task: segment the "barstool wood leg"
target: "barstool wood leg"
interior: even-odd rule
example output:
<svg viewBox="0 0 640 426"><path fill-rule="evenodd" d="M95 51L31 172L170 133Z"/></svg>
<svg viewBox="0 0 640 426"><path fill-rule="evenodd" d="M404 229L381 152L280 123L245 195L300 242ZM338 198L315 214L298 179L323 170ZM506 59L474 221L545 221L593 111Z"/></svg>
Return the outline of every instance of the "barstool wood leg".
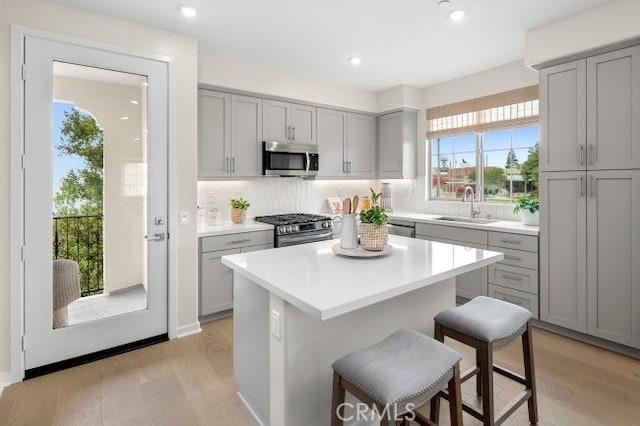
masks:
<svg viewBox="0 0 640 426"><path fill-rule="evenodd" d="M529 420L531 424L537 424L539 419L538 419L537 396L536 391L534 359L533 354L533 347L530 322L522 336L522 340L524 359L524 365L526 385L527 389L531 391L531 395L527 402L528 404Z"/></svg>
<svg viewBox="0 0 640 426"><path fill-rule="evenodd" d="M476 365L479 370L479 371L476 377L476 393L478 396L482 396L482 370L480 367L480 352L477 348L476 351Z"/></svg>
<svg viewBox="0 0 640 426"><path fill-rule="evenodd" d="M454 375L448 384L449 403L450 413L450 422L452 426L462 426L462 399L460 375L460 368L458 363L454 368ZM431 401L440 399L439 395L435 395ZM434 421L439 423L439 418Z"/></svg>
<svg viewBox="0 0 640 426"><path fill-rule="evenodd" d="M481 370L484 374L481 375L482 389L483 423L486 426L493 426L495 421L493 386L493 358L492 347L491 343L481 344L479 348L480 360L480 366Z"/></svg>
<svg viewBox="0 0 640 426"><path fill-rule="evenodd" d="M345 400L345 390L341 383L341 378L338 373L334 372L333 379L332 405L331 420L331 426L343 426L344 412L344 408L343 404Z"/></svg>
<svg viewBox="0 0 640 426"><path fill-rule="evenodd" d="M432 422L437 423L439 422L440 406L440 397L437 395L431 399L430 404L430 409L429 418ZM444 333L443 329L441 325L435 322L434 329L434 339L443 343L444 343Z"/></svg>

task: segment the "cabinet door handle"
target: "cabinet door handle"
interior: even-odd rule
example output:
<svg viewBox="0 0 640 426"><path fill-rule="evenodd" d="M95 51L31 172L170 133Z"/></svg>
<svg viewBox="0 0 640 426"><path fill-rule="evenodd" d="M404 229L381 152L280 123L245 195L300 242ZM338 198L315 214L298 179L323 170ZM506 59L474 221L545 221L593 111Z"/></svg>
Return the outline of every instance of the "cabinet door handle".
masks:
<svg viewBox="0 0 640 426"><path fill-rule="evenodd" d="M584 145L580 144L579 147L579 164L582 165L584 164Z"/></svg>
<svg viewBox="0 0 640 426"><path fill-rule="evenodd" d="M584 196L584 176L581 175L579 178L579 184L578 182L579 187L578 190L578 194L579 198L583 196Z"/></svg>
<svg viewBox="0 0 640 426"><path fill-rule="evenodd" d="M249 239L245 239L241 240L234 240L229 242L228 244L238 244L247 242L252 241Z"/></svg>
<svg viewBox="0 0 640 426"><path fill-rule="evenodd" d="M296 132L295 134L296 128L294 127L296 126L292 127L292 138L295 142L296 136Z"/></svg>
<svg viewBox="0 0 640 426"><path fill-rule="evenodd" d="M348 164L345 160L343 163L343 172L346 173L348 172L348 168L347 164Z"/></svg>
<svg viewBox="0 0 640 426"><path fill-rule="evenodd" d="M226 165L225 170L226 172L230 172L230 158L228 157L226 157Z"/></svg>
<svg viewBox="0 0 640 426"><path fill-rule="evenodd" d="M505 279L515 281L522 281L522 279L521 277L507 274L501 274L500 276Z"/></svg>
<svg viewBox="0 0 640 426"><path fill-rule="evenodd" d="M589 147L589 164L592 165L594 164L595 160L595 146L594 144L590 144Z"/></svg>
<svg viewBox="0 0 640 426"><path fill-rule="evenodd" d="M518 301L507 298L501 298L501 300L506 301L513 304L520 306L522 306L522 303Z"/></svg>
<svg viewBox="0 0 640 426"><path fill-rule="evenodd" d="M504 255L504 259L516 261L521 261L521 257L508 255Z"/></svg>
<svg viewBox="0 0 640 426"><path fill-rule="evenodd" d="M590 178L590 197L593 198L595 194L595 190L594 189L596 181L594 175L591 175Z"/></svg>
<svg viewBox="0 0 640 426"><path fill-rule="evenodd" d="M504 243L513 244L521 244L521 241L517 240L507 239L501 239L500 241Z"/></svg>
<svg viewBox="0 0 640 426"><path fill-rule="evenodd" d="M235 173L235 157L233 157L231 161L232 166L231 171L233 173Z"/></svg>

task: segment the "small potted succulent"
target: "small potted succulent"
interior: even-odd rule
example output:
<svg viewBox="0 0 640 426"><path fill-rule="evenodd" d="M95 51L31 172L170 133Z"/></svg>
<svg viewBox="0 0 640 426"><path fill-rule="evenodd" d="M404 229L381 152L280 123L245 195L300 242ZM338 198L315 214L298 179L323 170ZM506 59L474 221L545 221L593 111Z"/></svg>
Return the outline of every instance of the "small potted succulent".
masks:
<svg viewBox="0 0 640 426"><path fill-rule="evenodd" d="M236 224L240 224L246 222L246 210L250 207L250 203L246 200L241 197L239 198L231 198L229 204L231 208L231 221Z"/></svg>
<svg viewBox="0 0 640 426"><path fill-rule="evenodd" d="M515 199L515 205L513 211L516 214L520 214L521 221L524 225L537 226L539 225L539 206L540 202L538 198L532 198L524 196Z"/></svg>
<svg viewBox="0 0 640 426"><path fill-rule="evenodd" d="M373 204L370 208L360 211L360 242L365 250L374 251L380 251L386 248L388 241L388 226L387 228L388 217L384 209L380 207L378 201L383 193L377 193L370 187L371 195L371 199Z"/></svg>

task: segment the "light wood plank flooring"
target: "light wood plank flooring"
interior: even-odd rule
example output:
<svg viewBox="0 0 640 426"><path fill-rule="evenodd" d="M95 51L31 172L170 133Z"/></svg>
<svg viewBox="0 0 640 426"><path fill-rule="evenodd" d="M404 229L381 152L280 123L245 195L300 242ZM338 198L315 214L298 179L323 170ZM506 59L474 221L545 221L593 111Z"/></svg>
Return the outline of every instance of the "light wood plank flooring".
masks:
<svg viewBox="0 0 640 426"><path fill-rule="evenodd" d="M240 425L255 425L254 421L236 395L237 387L232 374L232 318L206 323L201 333L16 384L6 388L0 400L0 425ZM640 361L536 329L534 335L534 341L541 425L640 425ZM496 361L516 371L522 371L520 341L507 349L496 353ZM496 403L498 410L521 388L495 374ZM511 425L528 425L526 403L505 423ZM464 354L463 368L473 362L472 351L454 342L448 342ZM473 400L475 387L471 381L464 385L465 400ZM443 424L448 424L446 401L442 401ZM480 423L465 414L464 425L475 425Z"/></svg>

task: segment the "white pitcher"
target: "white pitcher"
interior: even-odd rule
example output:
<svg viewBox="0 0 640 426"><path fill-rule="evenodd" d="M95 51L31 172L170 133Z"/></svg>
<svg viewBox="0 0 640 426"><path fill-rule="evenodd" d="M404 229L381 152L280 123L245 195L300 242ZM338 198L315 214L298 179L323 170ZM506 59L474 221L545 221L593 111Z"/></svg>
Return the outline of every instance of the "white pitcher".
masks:
<svg viewBox="0 0 640 426"><path fill-rule="evenodd" d="M356 219L357 214L342 214L342 220L340 238L340 244L342 248L348 249L352 249L357 248L358 244L358 231Z"/></svg>

